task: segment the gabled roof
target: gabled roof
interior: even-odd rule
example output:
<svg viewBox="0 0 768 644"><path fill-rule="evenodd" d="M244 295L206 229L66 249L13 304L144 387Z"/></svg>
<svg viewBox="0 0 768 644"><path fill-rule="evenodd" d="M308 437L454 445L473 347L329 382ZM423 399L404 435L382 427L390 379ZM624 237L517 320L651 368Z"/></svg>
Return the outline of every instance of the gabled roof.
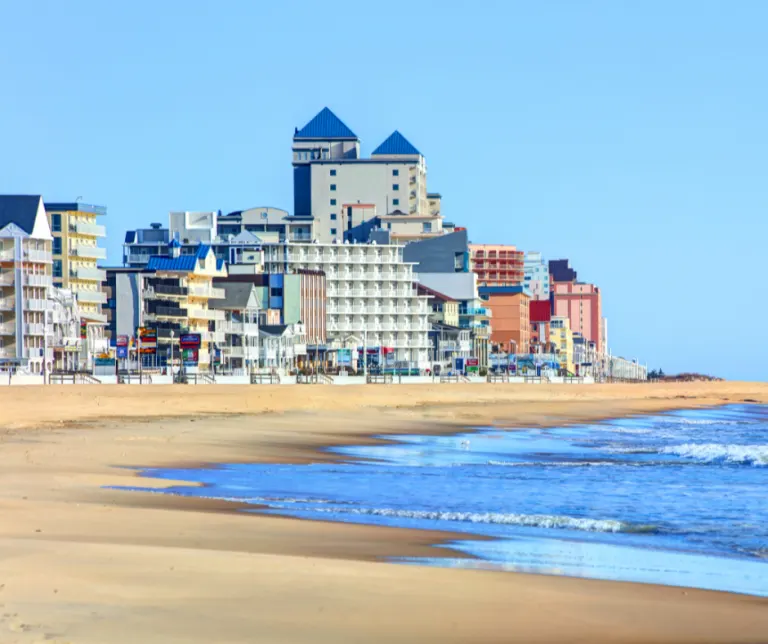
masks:
<svg viewBox="0 0 768 644"><path fill-rule="evenodd" d="M250 231L246 230L242 230L241 232L231 238L230 241L231 243L254 244L258 244L262 243L262 239L255 235Z"/></svg>
<svg viewBox="0 0 768 644"><path fill-rule="evenodd" d="M152 270L181 272L193 271L196 268L198 260L206 257L211 251L210 246L200 243L194 255L182 255L178 257L153 256L149 258L147 269Z"/></svg>
<svg viewBox="0 0 768 644"><path fill-rule="evenodd" d="M457 301L447 295L436 290L432 289L428 287L423 284L417 282L416 284L418 294L424 294L429 295L435 298L444 302L455 302Z"/></svg>
<svg viewBox="0 0 768 644"><path fill-rule="evenodd" d="M14 223L21 229L28 234L32 234L34 228L41 197L38 195L0 195L0 230L10 223Z"/></svg>
<svg viewBox="0 0 768 644"><path fill-rule="evenodd" d="M311 139L335 139L340 138L357 139L357 136L326 106L310 121L302 128L295 133L294 139L308 138Z"/></svg>
<svg viewBox="0 0 768 644"><path fill-rule="evenodd" d="M254 283L249 282L238 282L216 281L216 288L223 288L225 292L225 297L221 299L209 299L209 308L224 310L230 310L241 311L252 306L251 298L257 302Z"/></svg>
<svg viewBox="0 0 768 644"><path fill-rule="evenodd" d="M372 156L377 155L420 155L420 152L400 133L396 130L381 144L373 151Z"/></svg>

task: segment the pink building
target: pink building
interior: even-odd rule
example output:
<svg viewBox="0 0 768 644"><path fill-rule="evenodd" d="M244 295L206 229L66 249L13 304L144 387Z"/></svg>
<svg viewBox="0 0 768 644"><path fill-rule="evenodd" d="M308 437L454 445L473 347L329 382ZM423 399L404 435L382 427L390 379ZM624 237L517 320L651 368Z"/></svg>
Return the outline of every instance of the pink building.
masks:
<svg viewBox="0 0 768 644"><path fill-rule="evenodd" d="M599 288L591 284L576 282L554 282L552 294L554 302L553 316L569 317L571 331L579 333L589 341L594 342L599 353L604 350L603 341L603 328L601 298L601 293Z"/></svg>

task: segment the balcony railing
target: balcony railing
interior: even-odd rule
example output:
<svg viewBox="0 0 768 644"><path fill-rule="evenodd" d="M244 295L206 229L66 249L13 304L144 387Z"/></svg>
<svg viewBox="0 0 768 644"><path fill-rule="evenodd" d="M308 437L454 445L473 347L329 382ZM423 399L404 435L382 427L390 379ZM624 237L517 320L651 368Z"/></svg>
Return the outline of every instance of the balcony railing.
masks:
<svg viewBox="0 0 768 644"><path fill-rule="evenodd" d="M29 249L31 250L25 250L23 254L24 260L32 262L45 263L52 263L52 254L48 251Z"/></svg>
<svg viewBox="0 0 768 644"><path fill-rule="evenodd" d="M107 321L107 316L106 314L90 311L86 309L80 309L80 317L88 321L96 323L105 324Z"/></svg>
<svg viewBox="0 0 768 644"><path fill-rule="evenodd" d="M206 285L189 285L188 290L190 295L218 299L223 299L227 296L224 288L218 288Z"/></svg>
<svg viewBox="0 0 768 644"><path fill-rule="evenodd" d="M74 224L70 224L70 231L77 234L98 237L106 237L106 228L102 225L83 222L75 222Z"/></svg>
<svg viewBox="0 0 768 644"><path fill-rule="evenodd" d="M45 326L40 323L35 324L24 324L24 333L27 335L43 336L45 332Z"/></svg>
<svg viewBox="0 0 768 644"><path fill-rule="evenodd" d="M81 280L102 282L106 280L106 271L95 267L90 267L78 266L80 267L75 267L70 270L70 277Z"/></svg>
<svg viewBox="0 0 768 644"><path fill-rule="evenodd" d="M0 298L0 311L6 311L15 309L15 299L12 297L7 297L5 298Z"/></svg>
<svg viewBox="0 0 768 644"><path fill-rule="evenodd" d="M78 301L84 303L105 304L107 300L106 294L100 291L90 290L79 290L75 292Z"/></svg>
<svg viewBox="0 0 768 644"><path fill-rule="evenodd" d="M47 307L46 301L42 299L27 299L25 302L25 309L29 311L46 311Z"/></svg>
<svg viewBox="0 0 768 644"><path fill-rule="evenodd" d="M72 254L75 256L96 259L106 259L107 254L106 249L95 246L90 246L79 244L72 247Z"/></svg>
<svg viewBox="0 0 768 644"><path fill-rule="evenodd" d="M16 327L14 323L10 322L0 323L0 336L16 335Z"/></svg>

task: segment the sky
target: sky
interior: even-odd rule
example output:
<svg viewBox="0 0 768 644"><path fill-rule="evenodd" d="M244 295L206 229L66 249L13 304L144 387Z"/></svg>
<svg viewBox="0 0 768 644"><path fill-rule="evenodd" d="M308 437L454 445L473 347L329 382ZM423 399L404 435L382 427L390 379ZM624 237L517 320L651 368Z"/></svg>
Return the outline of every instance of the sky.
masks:
<svg viewBox="0 0 768 644"><path fill-rule="evenodd" d="M0 194L41 194L50 201L75 200L107 206L109 264L119 264L125 230L168 221L169 210L232 210L268 205L292 210L291 136L327 105L361 138L365 156L397 128L427 157L429 191L442 193L445 219L467 227L472 242L509 243L552 259L569 258L580 279L597 284L602 290L612 352L669 372L698 371L732 379L768 380L768 288L764 277L768 236L768 38L768 2L695 0L490 2L410 1L369 2L136 0L129 2L0 0Z"/></svg>

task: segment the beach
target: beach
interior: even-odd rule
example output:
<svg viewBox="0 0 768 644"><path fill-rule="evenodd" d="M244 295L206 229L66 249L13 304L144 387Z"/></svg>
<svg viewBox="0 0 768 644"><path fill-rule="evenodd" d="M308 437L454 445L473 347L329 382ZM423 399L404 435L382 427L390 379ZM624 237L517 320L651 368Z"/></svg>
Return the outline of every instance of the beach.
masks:
<svg viewBox="0 0 768 644"><path fill-rule="evenodd" d="M453 433L478 425L505 427L556 425L690 407L768 401L768 384L723 382L632 385L579 385L249 386L107 386L9 387L0 389L0 609L0 642L104 643L109 642L433 642L761 642L768 632L768 600L751 596L650 585L476 570L454 570L385 563L384 558L450 556L450 550L431 547L454 539L455 534L302 520L240 512L242 504L112 489L118 486L169 486L170 480L136 479L137 468L223 463L307 463L339 458L319 449L326 446L374 444L372 435Z"/></svg>

